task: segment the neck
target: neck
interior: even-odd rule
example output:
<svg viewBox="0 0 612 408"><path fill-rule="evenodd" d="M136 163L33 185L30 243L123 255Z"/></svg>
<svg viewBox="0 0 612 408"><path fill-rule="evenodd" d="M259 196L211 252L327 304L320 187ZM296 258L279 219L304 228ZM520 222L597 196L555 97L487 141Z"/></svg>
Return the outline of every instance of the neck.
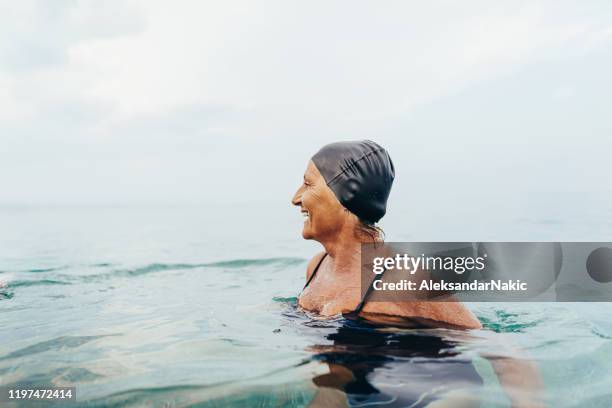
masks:
<svg viewBox="0 0 612 408"><path fill-rule="evenodd" d="M336 273L360 273L360 266L361 244L372 240L361 236L361 234L356 233L354 228L348 228L343 230L329 239L321 242L329 256L332 258L333 270Z"/></svg>

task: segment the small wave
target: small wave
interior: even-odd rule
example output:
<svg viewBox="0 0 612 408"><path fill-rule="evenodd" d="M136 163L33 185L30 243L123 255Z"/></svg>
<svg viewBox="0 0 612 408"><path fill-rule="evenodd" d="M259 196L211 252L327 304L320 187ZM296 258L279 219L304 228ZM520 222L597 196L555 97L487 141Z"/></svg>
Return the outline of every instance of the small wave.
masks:
<svg viewBox="0 0 612 408"><path fill-rule="evenodd" d="M181 270L203 268L244 268L254 266L290 266L305 262L305 260L298 258L268 258L264 259L241 259L222 261L210 263L188 264L183 263L175 264L169 264L155 263L134 269L118 270L114 271L114 274L134 276L156 272L171 270Z"/></svg>
<svg viewBox="0 0 612 408"><path fill-rule="evenodd" d="M154 263L140 267L125 269L117 269L104 273L84 275L63 275L60 277L70 280L76 280L89 282L117 277L132 277L167 271L174 271L207 268L214 268L237 269L251 267L273 266L278 267L287 267L300 264L306 261L300 258L265 258L263 259L240 259L223 261L208 263Z"/></svg>
<svg viewBox="0 0 612 408"><path fill-rule="evenodd" d="M271 299L275 302L292 304L296 304L298 299L297 297L282 297L276 296Z"/></svg>
<svg viewBox="0 0 612 408"><path fill-rule="evenodd" d="M14 294L13 292L2 288L0 288L0 300L13 298Z"/></svg>
<svg viewBox="0 0 612 408"><path fill-rule="evenodd" d="M34 268L26 270L25 272L32 273L41 273L52 272L66 269L69 267L65 266L60 266L58 267L38 268Z"/></svg>
<svg viewBox="0 0 612 408"><path fill-rule="evenodd" d="M72 283L58 280L46 279L39 280L17 280L6 283L6 287L12 288L23 287L28 287L46 285L69 285Z"/></svg>
<svg viewBox="0 0 612 408"><path fill-rule="evenodd" d="M0 273L9 273L13 272L28 273L43 273L59 271L64 270L69 268L69 266L65 265L61 265L63 266L53 267L41 267L33 268L22 270L0 270Z"/></svg>
<svg viewBox="0 0 612 408"><path fill-rule="evenodd" d="M15 358L28 356L52 350L59 350L67 348L75 348L94 340L105 337L111 336L115 336L118 334L109 334L107 335L83 336L65 336L59 337L32 345L12 352L4 356L0 357L0 360L5 360Z"/></svg>
<svg viewBox="0 0 612 408"><path fill-rule="evenodd" d="M14 275L10 273L6 275L2 275L2 279L0 279L0 300L13 298L14 294L9 288L9 284L11 280L12 280Z"/></svg>
<svg viewBox="0 0 612 408"><path fill-rule="evenodd" d="M101 263L97 263L90 265L93 267L99 267L103 268L106 267L110 267L114 265L112 263L102 262Z"/></svg>
<svg viewBox="0 0 612 408"><path fill-rule="evenodd" d="M216 262L212 263L202 264L199 266L208 267L241 268L251 266L266 266L271 265L290 266L299 264L305 262L305 259L299 258L266 258L262 259L240 259Z"/></svg>
<svg viewBox="0 0 612 408"><path fill-rule="evenodd" d="M596 326L591 327L591 331L594 335L603 339L609 340L612 339L612 332L606 332L603 328Z"/></svg>
<svg viewBox="0 0 612 408"><path fill-rule="evenodd" d="M76 282L85 283L97 282L109 279L121 277L127 278L134 277L167 271L173 271L214 268L235 269L240 269L252 267L267 267L282 268L305 263L305 258L281 258L245 259L238 259L207 263L154 263L134 268L112 269L105 272L90 274L72 274L66 273L54 274L51 279L25 280L18 280L3 282L4 286L0 285L0 288L6 288L29 287L45 285L69 285ZM65 269L68 267L56 267L58 268L34 269L30 269L26 272L50 272ZM101 268L108 268L114 265L109 263L99 263L94 266ZM0 299L13 297L11 293L5 291L0 294Z"/></svg>

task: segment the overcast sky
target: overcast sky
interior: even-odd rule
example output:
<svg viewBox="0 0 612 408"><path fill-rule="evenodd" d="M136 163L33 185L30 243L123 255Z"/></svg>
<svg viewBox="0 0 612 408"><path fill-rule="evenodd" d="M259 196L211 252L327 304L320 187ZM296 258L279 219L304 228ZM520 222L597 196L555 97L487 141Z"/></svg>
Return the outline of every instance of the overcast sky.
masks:
<svg viewBox="0 0 612 408"><path fill-rule="evenodd" d="M607 210L612 204L612 106L612 4L608 1L417 2L395 1L101 1L0 1L0 204L90 204L287 202L299 183L308 158L323 144L339 140L370 138L388 147L398 172L392 198L395 207L443 209L450 205L483 209L504 204L545 212L553 205L580 212L589 209Z"/></svg>

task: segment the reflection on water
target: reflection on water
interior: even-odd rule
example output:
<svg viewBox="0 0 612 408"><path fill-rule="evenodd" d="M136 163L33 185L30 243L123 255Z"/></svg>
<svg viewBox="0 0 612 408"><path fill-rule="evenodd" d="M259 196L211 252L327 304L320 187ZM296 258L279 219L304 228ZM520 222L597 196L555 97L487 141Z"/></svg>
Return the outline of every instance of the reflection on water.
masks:
<svg viewBox="0 0 612 408"><path fill-rule="evenodd" d="M424 406L451 391L463 390L482 385L482 380L476 371L469 358L461 355L456 342L432 334L401 332L394 333L382 331L364 324L348 321L334 333L330 333L327 337L334 344L313 346L314 358L329 364L330 373L315 377L314 381L317 386L335 388L346 392L351 406L361 406L372 405L389 407Z"/></svg>
<svg viewBox="0 0 612 408"><path fill-rule="evenodd" d="M312 406L327 405L346 406L421 407L452 394L472 392L482 385L482 379L472 364L471 358L460 350L461 338L453 339L449 336L452 331L420 330L406 330L378 327L361 320L357 321L339 318L328 321L317 320L305 322L306 330L316 330L321 339L308 349L312 354L312 360L325 363L328 372L315 376L312 381L319 389L313 400ZM292 304L292 312L286 314L294 319L301 314ZM345 397L338 397L338 393L328 392L329 389L340 391Z"/></svg>

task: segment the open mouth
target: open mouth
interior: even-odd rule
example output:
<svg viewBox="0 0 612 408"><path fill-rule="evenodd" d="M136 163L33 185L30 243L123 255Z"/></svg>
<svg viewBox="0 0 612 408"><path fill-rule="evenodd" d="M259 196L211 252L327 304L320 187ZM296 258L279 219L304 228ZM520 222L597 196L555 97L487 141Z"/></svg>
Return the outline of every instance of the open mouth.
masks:
<svg viewBox="0 0 612 408"><path fill-rule="evenodd" d="M306 210L302 210L301 212L303 216L305 219L306 220L310 220L310 215L308 211Z"/></svg>

